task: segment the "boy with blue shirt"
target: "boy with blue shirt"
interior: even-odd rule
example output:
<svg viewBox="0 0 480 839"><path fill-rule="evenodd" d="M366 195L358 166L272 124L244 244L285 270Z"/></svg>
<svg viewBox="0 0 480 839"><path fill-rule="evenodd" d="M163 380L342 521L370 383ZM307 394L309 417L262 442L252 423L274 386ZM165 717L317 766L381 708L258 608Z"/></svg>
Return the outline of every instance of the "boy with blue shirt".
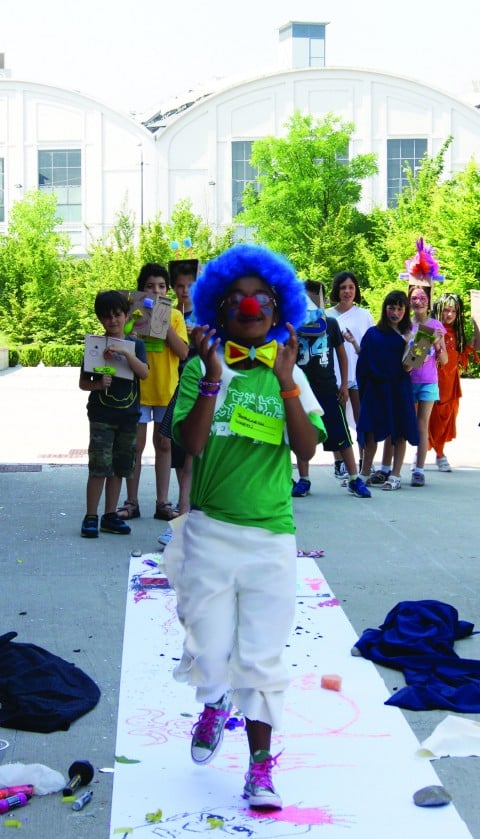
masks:
<svg viewBox="0 0 480 839"><path fill-rule="evenodd" d="M308 280L305 287L310 301L308 322L297 330L299 345L297 363L304 372L316 397L324 412L323 419L327 433L327 439L322 443L325 451L340 452L347 470L347 487L350 494L362 498L371 498L371 493L357 472L352 442L345 414L345 407L348 400L348 363L342 334L336 319L325 316L323 307L324 287L322 283ZM296 458L300 478L293 484L292 493L293 497L304 497L309 493L311 485L309 478L309 462ZM334 354L336 354L341 374L341 385L338 389L334 366Z"/></svg>

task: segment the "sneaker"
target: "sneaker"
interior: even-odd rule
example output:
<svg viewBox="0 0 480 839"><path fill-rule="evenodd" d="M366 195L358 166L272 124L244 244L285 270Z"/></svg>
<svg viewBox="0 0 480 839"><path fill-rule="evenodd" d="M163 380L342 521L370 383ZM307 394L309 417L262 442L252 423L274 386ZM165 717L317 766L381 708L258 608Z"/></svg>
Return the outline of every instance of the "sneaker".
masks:
<svg viewBox="0 0 480 839"><path fill-rule="evenodd" d="M98 538L99 534L98 523L98 515L86 515L83 520L81 528L81 536L87 538Z"/></svg>
<svg viewBox="0 0 480 839"><path fill-rule="evenodd" d="M310 491L311 487L311 483L309 479L300 477L298 481L293 483L291 494L294 497L304 497L308 495Z"/></svg>
<svg viewBox="0 0 480 839"><path fill-rule="evenodd" d="M347 470L344 462L342 461L340 462L336 462L334 466L334 472L335 478L342 479L347 476Z"/></svg>
<svg viewBox="0 0 480 839"><path fill-rule="evenodd" d="M436 464L440 472L451 472L452 470L446 456L442 455L444 456L438 457L436 459Z"/></svg>
<svg viewBox="0 0 480 839"><path fill-rule="evenodd" d="M397 491L401 489L401 478L397 476L390 476L384 483L381 487L382 491Z"/></svg>
<svg viewBox="0 0 480 839"><path fill-rule="evenodd" d="M160 546L160 550L164 551L164 548L168 545L171 540L173 536L173 532L171 528L168 528L162 535L158 537L158 542Z"/></svg>
<svg viewBox="0 0 480 839"><path fill-rule="evenodd" d="M272 780L272 769L276 762L276 758L272 757L268 751L264 750L258 750L250 758L249 769L245 776L246 783L244 787L243 796L248 802L251 809L282 809L282 801L275 789Z"/></svg>
<svg viewBox="0 0 480 839"><path fill-rule="evenodd" d="M196 764L203 765L209 763L220 749L223 739L225 725L229 717L232 706L230 699L230 692L226 692L216 704L206 704L199 717L198 722L192 727L191 755L192 759Z"/></svg>
<svg viewBox="0 0 480 839"><path fill-rule="evenodd" d="M121 535L127 535L131 533L131 529L129 525L115 513L104 514L101 518L100 527L100 532Z"/></svg>
<svg viewBox="0 0 480 839"><path fill-rule="evenodd" d="M423 473L416 470L412 473L411 482L411 487L423 487L425 484L425 477Z"/></svg>
<svg viewBox="0 0 480 839"><path fill-rule="evenodd" d="M365 482L367 486L376 486L383 485L387 480L391 473L390 469L387 474L381 470L376 470Z"/></svg>
<svg viewBox="0 0 480 839"><path fill-rule="evenodd" d="M357 478L349 480L348 485L348 489L349 493L361 498L370 498L371 494L369 490L361 478L357 477Z"/></svg>

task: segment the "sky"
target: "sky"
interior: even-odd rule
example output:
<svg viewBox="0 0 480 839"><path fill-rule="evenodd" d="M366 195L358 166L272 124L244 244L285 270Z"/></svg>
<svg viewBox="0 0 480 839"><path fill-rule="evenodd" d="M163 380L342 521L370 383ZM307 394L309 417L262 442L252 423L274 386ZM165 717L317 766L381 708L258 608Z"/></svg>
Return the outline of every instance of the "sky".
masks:
<svg viewBox="0 0 480 839"><path fill-rule="evenodd" d="M278 68L278 28L289 21L329 22L326 32L326 66L375 69L413 78L456 95L472 88L472 80L480 80L480 52L478 48L478 0L457 0L453 5L432 0L361 0L226 0L47 0L0 0L0 53L5 53L5 67L10 70L12 79L45 83L82 92L122 111L141 114L190 90L205 86L214 79L232 77L250 78Z"/></svg>

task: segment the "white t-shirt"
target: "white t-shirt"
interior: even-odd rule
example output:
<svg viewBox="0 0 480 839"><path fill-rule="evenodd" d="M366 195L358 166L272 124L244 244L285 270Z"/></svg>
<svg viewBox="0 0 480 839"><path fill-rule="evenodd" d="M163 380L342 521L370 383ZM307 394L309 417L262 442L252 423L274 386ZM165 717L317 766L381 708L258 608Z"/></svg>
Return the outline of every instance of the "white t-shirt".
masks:
<svg viewBox="0 0 480 839"><path fill-rule="evenodd" d="M353 335L360 346L361 340L367 329L374 325L374 321L372 316L368 310L355 305L345 312L340 312L334 307L328 308L325 315L337 319L342 335L347 328ZM348 362L348 384L349 388L356 387L356 372L357 356L353 344L346 340L344 346L346 351ZM339 388L341 384L341 377L338 362L335 355L335 374Z"/></svg>

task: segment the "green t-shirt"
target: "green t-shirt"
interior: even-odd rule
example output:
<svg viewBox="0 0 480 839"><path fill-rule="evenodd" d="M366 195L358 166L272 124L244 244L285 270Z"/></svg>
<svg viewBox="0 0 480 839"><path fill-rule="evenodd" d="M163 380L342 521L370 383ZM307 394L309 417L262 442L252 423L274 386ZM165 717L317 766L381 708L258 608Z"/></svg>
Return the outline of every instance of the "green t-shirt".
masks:
<svg viewBox="0 0 480 839"><path fill-rule="evenodd" d="M260 414L285 420L285 413L278 380L268 367L260 365L249 370L234 371L226 367L223 381L230 380L216 399L216 409L208 442L201 455L194 458L190 503L212 518L240 525L264 528L276 533L295 533L291 494L292 467L290 446L284 432L279 445L262 442L233 432L229 425L234 407L238 405ZM175 408L172 429L174 438L179 442L179 424L189 413L198 396L198 382L203 374L200 360L197 356L187 363L181 378L179 393ZM302 402L313 423L319 427L319 436L322 440L321 410L303 373L297 367L295 377L302 390Z"/></svg>

